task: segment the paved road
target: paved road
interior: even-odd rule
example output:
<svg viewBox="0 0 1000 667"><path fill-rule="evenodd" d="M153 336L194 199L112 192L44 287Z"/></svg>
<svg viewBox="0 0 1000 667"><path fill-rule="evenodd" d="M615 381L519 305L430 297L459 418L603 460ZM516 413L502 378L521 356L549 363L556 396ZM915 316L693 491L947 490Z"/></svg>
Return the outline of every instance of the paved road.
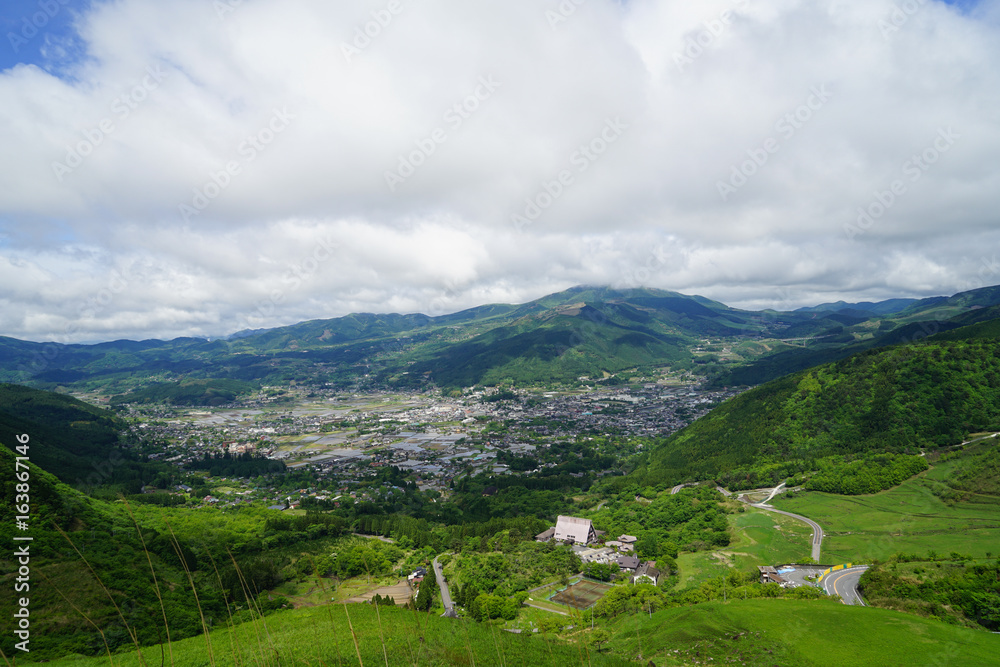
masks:
<svg viewBox="0 0 1000 667"><path fill-rule="evenodd" d="M433 568L439 589L443 605L445 609L444 616L456 616L456 614L448 586L443 574L443 569L436 556L432 563Z"/></svg>
<svg viewBox="0 0 1000 667"><path fill-rule="evenodd" d="M672 488L671 492L672 496L680 492L686 485L687 484L680 484Z"/></svg>
<svg viewBox="0 0 1000 667"><path fill-rule="evenodd" d="M840 596L846 604L866 606L857 589L860 577L870 567L865 565L832 573L824 578L822 583L827 594Z"/></svg>
<svg viewBox="0 0 1000 667"><path fill-rule="evenodd" d="M813 532L812 539L812 551L811 556L814 561L819 562L822 542L824 535L823 530L819 524L812 520L806 517L777 509L769 505L761 503L751 505L757 508L791 517L805 523L811 527Z"/></svg>

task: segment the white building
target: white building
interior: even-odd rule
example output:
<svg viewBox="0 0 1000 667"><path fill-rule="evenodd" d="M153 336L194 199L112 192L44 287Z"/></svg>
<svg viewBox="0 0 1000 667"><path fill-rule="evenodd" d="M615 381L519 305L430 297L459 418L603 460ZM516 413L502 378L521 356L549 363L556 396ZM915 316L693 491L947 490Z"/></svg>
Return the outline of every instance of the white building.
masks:
<svg viewBox="0 0 1000 667"><path fill-rule="evenodd" d="M597 537L595 529L593 527L591 520L573 517L563 516L558 516L554 535L554 539L558 541L571 541L577 544L587 544L596 541Z"/></svg>

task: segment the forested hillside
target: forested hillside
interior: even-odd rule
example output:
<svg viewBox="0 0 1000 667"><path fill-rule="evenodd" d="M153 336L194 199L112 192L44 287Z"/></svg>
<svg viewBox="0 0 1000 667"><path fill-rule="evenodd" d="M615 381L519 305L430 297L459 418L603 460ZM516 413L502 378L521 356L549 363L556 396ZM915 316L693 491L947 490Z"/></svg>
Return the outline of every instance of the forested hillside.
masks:
<svg viewBox="0 0 1000 667"><path fill-rule="evenodd" d="M788 376L742 394L675 435L649 453L631 476L642 484L671 484L686 480L715 478L735 489L748 488L818 468L820 460L839 455L841 463L886 452L918 454L920 450L961 443L969 433L1000 430L1000 344L993 335L995 324L984 323L919 343L868 351L838 362ZM883 465L888 474L899 466Z"/></svg>
<svg viewBox="0 0 1000 667"><path fill-rule="evenodd" d="M0 442L12 449L18 434L29 433L35 443L32 452L32 460L49 472L65 480L87 475L92 463L106 461L118 444L120 424L112 414L71 397L9 384L0 384Z"/></svg>

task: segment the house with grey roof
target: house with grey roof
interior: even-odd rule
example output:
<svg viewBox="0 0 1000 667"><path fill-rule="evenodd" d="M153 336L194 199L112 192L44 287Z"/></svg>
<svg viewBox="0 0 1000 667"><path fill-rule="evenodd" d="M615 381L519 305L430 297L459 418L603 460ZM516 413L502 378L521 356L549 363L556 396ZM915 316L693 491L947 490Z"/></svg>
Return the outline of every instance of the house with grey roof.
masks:
<svg viewBox="0 0 1000 667"><path fill-rule="evenodd" d="M657 585L661 573L655 567L655 561L647 561L640 564L632 578L632 584L647 583Z"/></svg>

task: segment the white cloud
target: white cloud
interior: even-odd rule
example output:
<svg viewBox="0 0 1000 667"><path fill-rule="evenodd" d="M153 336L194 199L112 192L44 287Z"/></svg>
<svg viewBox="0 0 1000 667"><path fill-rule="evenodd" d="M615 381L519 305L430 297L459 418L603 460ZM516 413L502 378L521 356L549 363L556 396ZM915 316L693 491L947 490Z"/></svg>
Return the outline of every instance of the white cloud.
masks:
<svg viewBox="0 0 1000 667"><path fill-rule="evenodd" d="M62 80L33 65L0 72L0 184L0 333L32 339L229 333L245 324L265 326L362 310L434 311L531 298L578 283L644 284L707 295L737 305L803 305L838 293L856 299L951 292L982 282L981 248L994 247L1000 173L998 2L984 1L967 14L934 0L893 26L889 0L675 2L590 0L554 27L545 13L559 3L518 0L502 3L406 2L370 42L346 59L343 49L387 2L341 3L247 0L220 18L210 2L126 0L98 5L78 23L89 56ZM100 309L81 312L128 266L136 275ZM906 189L861 229L857 221L897 180ZM957 138L916 172L908 161L929 151L948 128ZM534 202L540 215L519 230L510 219ZM386 171L407 174L392 192L386 184ZM401 160L421 163L410 176ZM609 120L623 130L608 136Z"/></svg>

